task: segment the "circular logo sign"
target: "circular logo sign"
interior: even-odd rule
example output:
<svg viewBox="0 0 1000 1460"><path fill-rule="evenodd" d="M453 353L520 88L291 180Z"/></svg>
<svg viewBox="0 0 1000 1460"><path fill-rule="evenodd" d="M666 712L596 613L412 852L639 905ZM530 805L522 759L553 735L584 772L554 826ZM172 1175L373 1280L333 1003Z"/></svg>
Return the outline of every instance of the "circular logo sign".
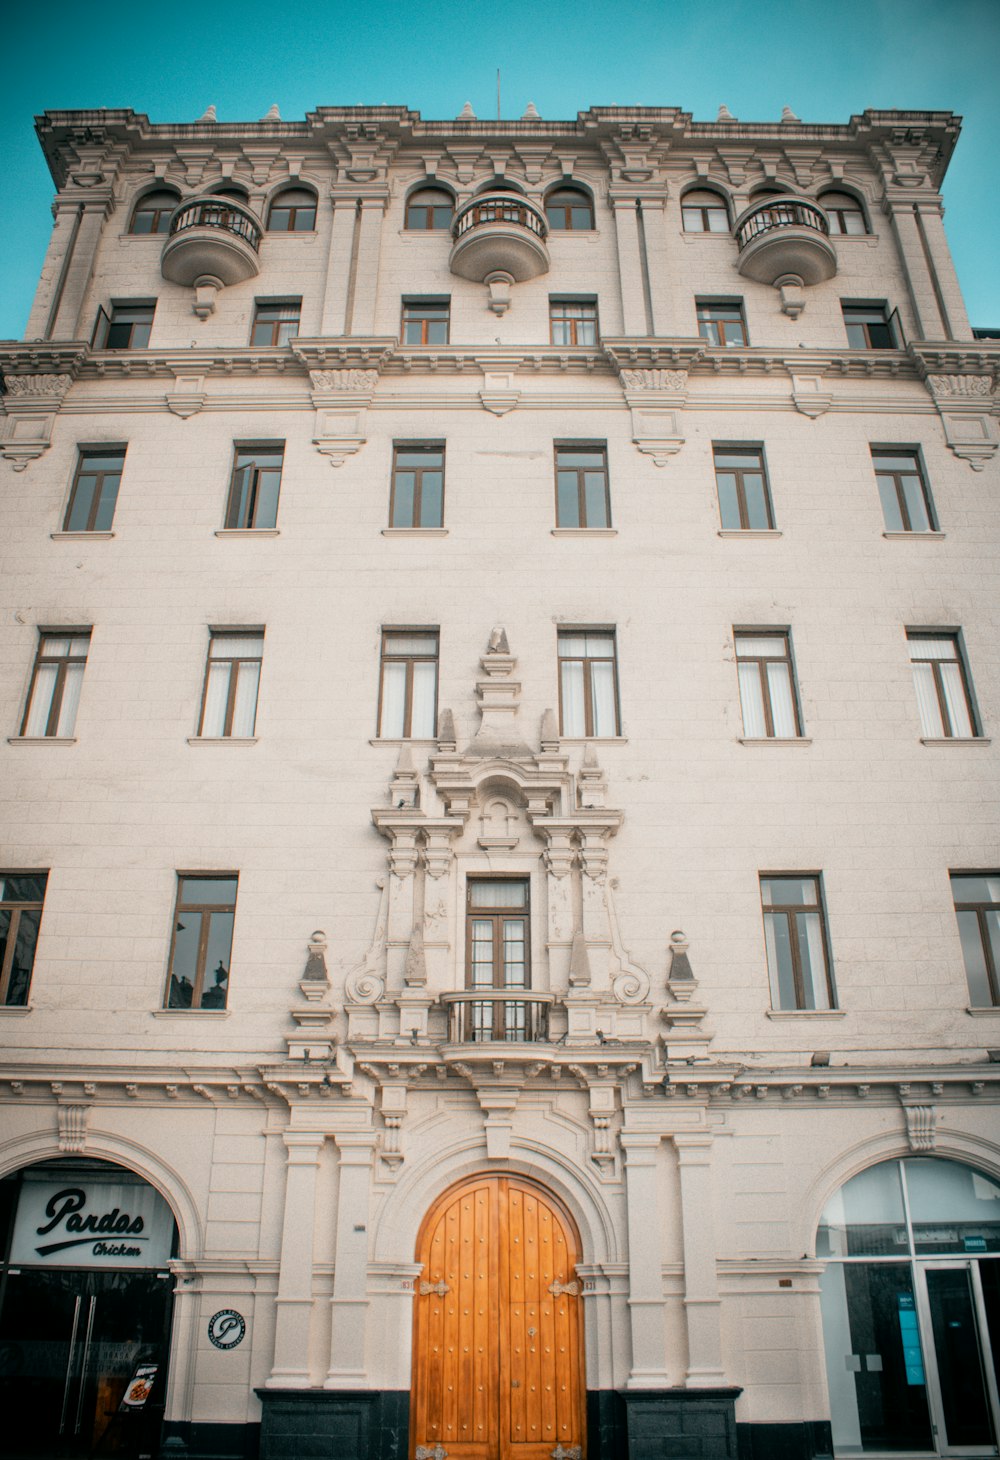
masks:
<svg viewBox="0 0 1000 1460"><path fill-rule="evenodd" d="M211 1343L217 1348L227 1350L236 1347L244 1338L246 1331L246 1321L240 1313L231 1309L224 1309L215 1313L208 1322L207 1332Z"/></svg>

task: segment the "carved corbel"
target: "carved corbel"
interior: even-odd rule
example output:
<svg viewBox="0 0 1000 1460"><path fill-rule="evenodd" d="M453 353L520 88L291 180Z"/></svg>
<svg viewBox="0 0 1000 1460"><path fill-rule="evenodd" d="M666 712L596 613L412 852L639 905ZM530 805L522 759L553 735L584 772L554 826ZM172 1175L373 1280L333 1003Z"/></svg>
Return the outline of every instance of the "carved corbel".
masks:
<svg viewBox="0 0 1000 1460"><path fill-rule="evenodd" d="M90 1106L85 1104L68 1103L57 1105L58 1141L60 1151L69 1154L81 1153L86 1149L87 1137L87 1129L90 1111Z"/></svg>
<svg viewBox="0 0 1000 1460"><path fill-rule="evenodd" d="M197 413L203 408L207 396L204 387L204 376L196 374L175 374L173 387L166 391L165 398L168 409L174 414L185 419Z"/></svg>
<svg viewBox="0 0 1000 1460"><path fill-rule="evenodd" d="M687 400L688 376L685 370L653 368L620 369L619 376L631 414L632 440L641 452L652 456L655 465L662 467L682 448L685 439L680 421L680 410Z"/></svg>
<svg viewBox="0 0 1000 1460"><path fill-rule="evenodd" d="M996 419L997 401L992 377L987 374L935 374L927 374L926 384L941 418L948 447L958 457L969 462L973 470L980 471L995 454L1000 443Z"/></svg>
<svg viewBox="0 0 1000 1460"><path fill-rule="evenodd" d="M540 827L546 839L544 858L547 871L555 878L562 879L570 874L575 860L575 851L572 832L564 828L548 828L542 823Z"/></svg>
<svg viewBox="0 0 1000 1460"><path fill-rule="evenodd" d="M74 378L70 374L42 374L9 375L5 382L3 401L5 415L0 441L0 451L18 473L25 470L30 462L43 454L49 447L56 417Z"/></svg>
<svg viewBox="0 0 1000 1460"><path fill-rule="evenodd" d="M934 1150L936 1145L936 1134L937 1112L933 1105L909 1105L904 1107L904 1112L910 1149L915 1152Z"/></svg>
<svg viewBox="0 0 1000 1460"><path fill-rule="evenodd" d="M521 393L520 388L515 384L516 374L513 366L499 366L491 362L483 360L478 362L483 374L483 384L479 393L484 408L496 415L501 416L516 407L520 399ZM495 312L502 313L504 309L497 309L496 303L493 297L493 288L491 284L491 297L489 306Z"/></svg>
<svg viewBox="0 0 1000 1460"><path fill-rule="evenodd" d="M407 1099L407 1088L404 1084L396 1085L382 1085L381 1096L381 1111L385 1129L380 1151L381 1159L391 1175L395 1175L405 1158L401 1141L401 1130L406 1115Z"/></svg>

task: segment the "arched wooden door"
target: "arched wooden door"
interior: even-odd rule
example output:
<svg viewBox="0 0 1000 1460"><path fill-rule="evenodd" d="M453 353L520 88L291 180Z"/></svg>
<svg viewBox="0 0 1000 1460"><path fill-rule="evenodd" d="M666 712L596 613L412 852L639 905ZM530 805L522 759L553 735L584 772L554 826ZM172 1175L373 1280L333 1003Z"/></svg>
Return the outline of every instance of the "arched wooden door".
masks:
<svg viewBox="0 0 1000 1460"><path fill-rule="evenodd" d="M416 1284L411 1419L411 1460L520 1460L548 1460L560 1446L565 1457L585 1454L585 1402L581 1287L574 1270L581 1253L571 1222L552 1197L525 1179L484 1174L448 1191L435 1204L422 1225L416 1257L424 1269Z"/></svg>

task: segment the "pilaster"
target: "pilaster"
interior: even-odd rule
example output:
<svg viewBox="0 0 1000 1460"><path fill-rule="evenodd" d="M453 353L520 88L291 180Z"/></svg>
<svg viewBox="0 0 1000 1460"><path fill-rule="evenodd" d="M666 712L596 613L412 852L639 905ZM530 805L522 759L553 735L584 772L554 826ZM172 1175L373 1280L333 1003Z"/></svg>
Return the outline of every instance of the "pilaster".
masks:
<svg viewBox="0 0 1000 1460"><path fill-rule="evenodd" d="M661 1248L658 1223L649 1219L658 1209L657 1195L660 1137L657 1133L623 1132L620 1139L625 1159L625 1176L629 1262L629 1290L628 1303L631 1338L631 1366L626 1389L655 1390L669 1387L670 1381L665 1365L665 1338Z"/></svg>
<svg viewBox="0 0 1000 1460"><path fill-rule="evenodd" d="M368 1224L371 1176L375 1150L375 1132L334 1132L339 1159L339 1177L333 1294L330 1303L331 1334L329 1369L323 1388L346 1390L367 1388L366 1346L368 1246Z"/></svg>
<svg viewBox="0 0 1000 1460"><path fill-rule="evenodd" d="M719 1290L717 1278L711 1170L713 1138L710 1132L674 1133L672 1139L677 1154L682 1216L682 1240L684 1259L684 1303L688 1345L688 1361L685 1377L685 1388L715 1388L725 1383L722 1361Z"/></svg>
<svg viewBox="0 0 1000 1460"><path fill-rule="evenodd" d="M309 1361L309 1333L313 1301L312 1292L316 1186L320 1157L325 1138L321 1132L286 1131L284 1137L287 1155L286 1188L282 1231L280 1275L276 1303L275 1345L271 1375L266 1382L267 1388L308 1388L311 1384Z"/></svg>

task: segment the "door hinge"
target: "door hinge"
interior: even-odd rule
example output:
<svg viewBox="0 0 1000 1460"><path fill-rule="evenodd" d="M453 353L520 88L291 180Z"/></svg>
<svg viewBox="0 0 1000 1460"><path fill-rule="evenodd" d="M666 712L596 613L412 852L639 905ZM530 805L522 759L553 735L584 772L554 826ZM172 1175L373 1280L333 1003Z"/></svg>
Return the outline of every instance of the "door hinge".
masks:
<svg viewBox="0 0 1000 1460"><path fill-rule="evenodd" d="M576 1280L572 1280L566 1284L555 1281L549 1285L548 1292L554 1296L576 1296L580 1295L581 1289L580 1283Z"/></svg>
<svg viewBox="0 0 1000 1460"><path fill-rule="evenodd" d="M422 1281L419 1286L419 1290L420 1295L428 1295L433 1294L439 1296L443 1296L449 1292L450 1288L448 1284L442 1280L434 1284ZM440 1457L433 1457L433 1460L440 1460Z"/></svg>

